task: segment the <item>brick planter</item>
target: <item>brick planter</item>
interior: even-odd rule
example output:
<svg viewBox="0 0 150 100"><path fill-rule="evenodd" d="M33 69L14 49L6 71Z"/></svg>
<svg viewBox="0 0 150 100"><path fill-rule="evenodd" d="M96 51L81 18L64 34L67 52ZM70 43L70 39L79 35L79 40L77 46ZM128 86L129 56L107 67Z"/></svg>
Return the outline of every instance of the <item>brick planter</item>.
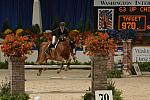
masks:
<svg viewBox="0 0 150 100"><path fill-rule="evenodd" d="M92 58L92 91L93 97L95 92L97 90L107 90L107 62L108 58L105 56L100 55L102 54L98 54L93 57Z"/></svg>
<svg viewBox="0 0 150 100"><path fill-rule="evenodd" d="M11 90L11 92L12 94L25 93L25 74L24 67L24 63L26 59L26 57L9 57L8 62L9 75L9 79Z"/></svg>

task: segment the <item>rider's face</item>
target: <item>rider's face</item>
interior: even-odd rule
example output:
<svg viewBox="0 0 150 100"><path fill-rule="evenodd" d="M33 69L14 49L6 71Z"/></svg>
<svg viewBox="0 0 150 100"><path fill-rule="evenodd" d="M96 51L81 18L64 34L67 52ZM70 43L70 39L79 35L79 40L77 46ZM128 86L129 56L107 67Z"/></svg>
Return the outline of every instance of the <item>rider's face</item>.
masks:
<svg viewBox="0 0 150 100"><path fill-rule="evenodd" d="M64 29L64 26L60 26L61 29Z"/></svg>

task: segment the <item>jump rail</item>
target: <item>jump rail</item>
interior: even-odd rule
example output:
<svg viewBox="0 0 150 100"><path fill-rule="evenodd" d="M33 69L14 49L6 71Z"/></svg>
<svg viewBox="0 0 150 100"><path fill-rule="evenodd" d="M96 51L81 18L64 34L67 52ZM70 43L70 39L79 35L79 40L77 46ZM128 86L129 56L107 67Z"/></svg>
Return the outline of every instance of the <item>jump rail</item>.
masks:
<svg viewBox="0 0 150 100"><path fill-rule="evenodd" d="M51 93L55 93L53 94L58 93L91 93L91 91L53 91L41 92L28 91L26 91L26 93L31 94L40 94Z"/></svg>
<svg viewBox="0 0 150 100"><path fill-rule="evenodd" d="M25 65L25 69L33 69L44 68L53 69L57 69L61 67L58 65ZM70 68L73 69L91 69L91 65L70 65ZM67 66L66 64L65 66Z"/></svg>

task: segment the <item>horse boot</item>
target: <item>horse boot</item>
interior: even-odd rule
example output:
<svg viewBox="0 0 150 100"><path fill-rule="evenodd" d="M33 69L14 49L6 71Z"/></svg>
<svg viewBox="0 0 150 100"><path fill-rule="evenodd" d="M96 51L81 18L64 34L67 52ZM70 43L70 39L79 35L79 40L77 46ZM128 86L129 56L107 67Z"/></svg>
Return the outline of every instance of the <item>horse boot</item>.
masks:
<svg viewBox="0 0 150 100"><path fill-rule="evenodd" d="M52 52L55 48L55 45L51 44L50 44L47 49L46 52L46 59L52 58L50 57L52 56L50 56Z"/></svg>
<svg viewBox="0 0 150 100"><path fill-rule="evenodd" d="M46 56L50 56L49 55L52 50L51 47L52 49L52 44L51 44L49 45L48 45L47 49L45 51Z"/></svg>
<svg viewBox="0 0 150 100"><path fill-rule="evenodd" d="M45 54L48 55L49 55L50 51L50 46L47 46L49 47L45 50Z"/></svg>
<svg viewBox="0 0 150 100"><path fill-rule="evenodd" d="M51 44L50 47L51 50L54 50L55 48L55 44Z"/></svg>

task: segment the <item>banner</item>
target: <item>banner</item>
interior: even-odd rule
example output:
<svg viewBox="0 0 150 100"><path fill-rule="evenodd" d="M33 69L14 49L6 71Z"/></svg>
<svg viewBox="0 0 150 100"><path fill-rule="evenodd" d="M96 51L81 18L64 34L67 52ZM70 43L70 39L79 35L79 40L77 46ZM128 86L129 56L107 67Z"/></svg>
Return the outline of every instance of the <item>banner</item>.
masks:
<svg viewBox="0 0 150 100"><path fill-rule="evenodd" d="M94 6L149 6L150 5L150 1L148 0L94 0Z"/></svg>
<svg viewBox="0 0 150 100"><path fill-rule="evenodd" d="M42 30L42 21L41 12L40 1L38 0L34 0L33 9L33 14L32 21L32 25L38 24L40 28L41 32Z"/></svg>
<svg viewBox="0 0 150 100"><path fill-rule="evenodd" d="M137 47L133 47L132 52L132 62L150 62L150 46L141 46Z"/></svg>

